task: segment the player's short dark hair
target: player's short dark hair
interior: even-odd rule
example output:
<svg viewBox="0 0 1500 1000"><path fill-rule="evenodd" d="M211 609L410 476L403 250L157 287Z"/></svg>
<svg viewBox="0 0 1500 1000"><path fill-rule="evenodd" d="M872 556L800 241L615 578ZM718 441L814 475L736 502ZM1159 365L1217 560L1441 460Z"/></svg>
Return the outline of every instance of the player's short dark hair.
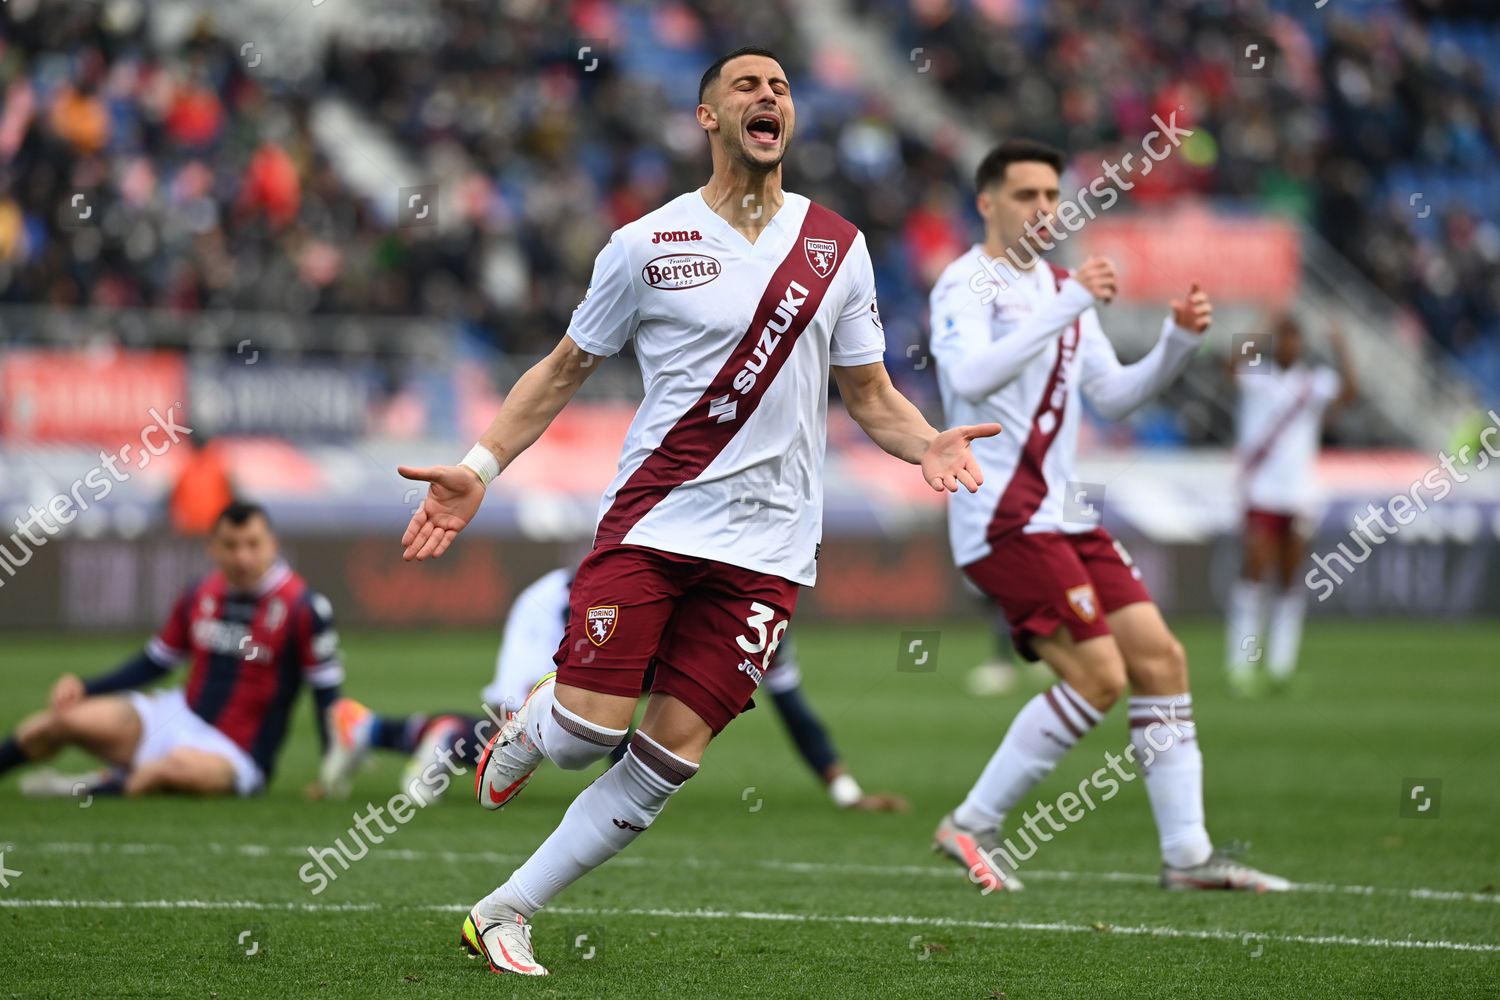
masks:
<svg viewBox="0 0 1500 1000"><path fill-rule="evenodd" d="M700 81L698 100L702 104L707 88L718 79L724 65L736 58L749 55L762 56L780 62L779 57L769 49L755 46L743 46L721 56L712 63L704 73Z"/></svg>
<svg viewBox="0 0 1500 1000"><path fill-rule="evenodd" d="M227 524L236 527L241 527L257 517L264 521L267 527L271 528L271 521L265 508L259 504L249 501L236 499L227 505L217 516L214 523L215 531L222 525Z"/></svg>
<svg viewBox="0 0 1500 1000"><path fill-rule="evenodd" d="M1060 176L1064 171L1065 156L1061 150L1041 142L1022 138L1011 138L1002 142L987 154L977 168L975 178L975 191L984 191L990 184L1003 181L1008 165L1019 162L1040 162L1051 166Z"/></svg>

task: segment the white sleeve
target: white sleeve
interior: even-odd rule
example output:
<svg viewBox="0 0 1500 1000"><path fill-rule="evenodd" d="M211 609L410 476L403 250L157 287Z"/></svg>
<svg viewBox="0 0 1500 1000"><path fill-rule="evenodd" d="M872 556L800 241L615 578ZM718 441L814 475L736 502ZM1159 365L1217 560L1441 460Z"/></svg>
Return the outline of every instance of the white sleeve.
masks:
<svg viewBox="0 0 1500 1000"><path fill-rule="evenodd" d="M621 235L617 231L597 256L590 284L584 298L574 311L566 334L585 350L594 355L609 356L616 355L635 332L638 315L633 277Z"/></svg>
<svg viewBox="0 0 1500 1000"><path fill-rule="evenodd" d="M1343 379L1337 371L1329 367L1319 367L1314 373L1313 394L1321 402L1326 404L1337 398L1341 394Z"/></svg>
<svg viewBox="0 0 1500 1000"><path fill-rule="evenodd" d="M863 233L859 233L846 266L854 268L850 290L831 337L830 364L840 366L856 366L882 361L885 350L885 339L878 311L872 264Z"/></svg>
<svg viewBox="0 0 1500 1000"><path fill-rule="evenodd" d="M541 677L553 668L553 657L564 637L569 588L561 588L561 600L554 599L557 587L547 586L551 581L544 578L519 594L507 617L497 658L495 680L481 693L485 703L512 712L518 710L531 689Z"/></svg>
<svg viewBox="0 0 1500 1000"><path fill-rule="evenodd" d="M958 394L971 402L978 402L1011 382L1055 337L1095 302L1090 291L1070 277L1051 301L998 339L991 339L991 312L988 301L968 286L940 285L931 296L931 347L944 378Z"/></svg>
<svg viewBox="0 0 1500 1000"><path fill-rule="evenodd" d="M1149 353L1132 365L1122 365L1098 322L1097 316L1092 310L1083 317L1081 390L1100 413L1111 420L1122 418L1156 395L1178 377L1201 342L1201 337L1176 325L1170 316L1164 321L1160 338Z"/></svg>

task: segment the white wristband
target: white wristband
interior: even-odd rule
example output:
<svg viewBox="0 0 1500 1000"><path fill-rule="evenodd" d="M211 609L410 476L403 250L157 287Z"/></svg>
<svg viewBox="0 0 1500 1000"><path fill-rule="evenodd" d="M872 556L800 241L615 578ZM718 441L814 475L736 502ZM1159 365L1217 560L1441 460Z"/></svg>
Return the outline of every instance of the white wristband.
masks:
<svg viewBox="0 0 1500 1000"><path fill-rule="evenodd" d="M488 448L481 444L475 444L459 464L470 469L476 473L486 488L494 478L498 476L501 470L499 462Z"/></svg>
<svg viewBox="0 0 1500 1000"><path fill-rule="evenodd" d="M828 786L829 793L835 805L841 808L850 808L863 798L863 791L853 776L847 773L836 776Z"/></svg>

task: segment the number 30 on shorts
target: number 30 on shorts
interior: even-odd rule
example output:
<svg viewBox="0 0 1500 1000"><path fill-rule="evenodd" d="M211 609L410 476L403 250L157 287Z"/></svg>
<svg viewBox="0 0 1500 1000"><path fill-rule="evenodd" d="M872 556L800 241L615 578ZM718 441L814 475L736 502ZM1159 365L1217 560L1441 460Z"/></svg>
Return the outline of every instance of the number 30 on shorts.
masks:
<svg viewBox="0 0 1500 1000"><path fill-rule="evenodd" d="M768 623L775 618L776 610L760 602L751 602L750 607L751 613L747 620L747 625L754 633L754 637L740 635L736 640L740 648L749 655L762 654L761 665L762 672L769 669L769 664L789 625L789 619L783 619L768 630Z"/></svg>

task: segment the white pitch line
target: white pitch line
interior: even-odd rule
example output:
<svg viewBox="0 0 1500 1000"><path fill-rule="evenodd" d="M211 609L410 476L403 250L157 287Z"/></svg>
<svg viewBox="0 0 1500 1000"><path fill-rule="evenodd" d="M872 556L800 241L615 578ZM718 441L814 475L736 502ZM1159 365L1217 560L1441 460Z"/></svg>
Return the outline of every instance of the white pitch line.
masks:
<svg viewBox="0 0 1500 1000"><path fill-rule="evenodd" d="M562 907L549 907L549 914L596 917L639 916L671 919L726 920L1015 931L1032 933L1105 934L1172 939L1297 944L1407 950L1431 950L1478 953L1500 953L1500 943L1353 937L1346 935L1308 935L1216 929L1184 929L1165 926L1138 925L1126 926L1072 924L1060 922L998 921L904 915L822 914L700 909ZM426 912L466 913L470 904L425 904L392 907L371 903L273 903L245 900L122 900L0 899L0 908L140 910L209 910L320 913L416 910Z"/></svg>
<svg viewBox="0 0 1500 1000"><path fill-rule="evenodd" d="M847 863L752 859L743 864L765 870L805 874L856 874L880 877L907 876L951 879L965 876L958 866L904 865L887 866ZM1401 888L1319 883L1293 883L1293 889L1300 893L1366 896L1393 896L1425 901L1500 904L1500 894L1426 888ZM494 852L439 851L374 847L368 856L397 861L465 863L472 862L505 863L525 860L526 855ZM176 854L184 845L140 843L42 842L25 848L60 853ZM1135 872L1093 872L1023 869L1027 879L1040 881L1156 884L1157 876ZM227 845L213 842L193 845L217 854L231 853L255 857L273 856L306 857L310 847L274 846L251 844ZM643 867L666 865L681 868L722 868L722 861L690 857L663 859L625 855L610 860L611 867Z"/></svg>

